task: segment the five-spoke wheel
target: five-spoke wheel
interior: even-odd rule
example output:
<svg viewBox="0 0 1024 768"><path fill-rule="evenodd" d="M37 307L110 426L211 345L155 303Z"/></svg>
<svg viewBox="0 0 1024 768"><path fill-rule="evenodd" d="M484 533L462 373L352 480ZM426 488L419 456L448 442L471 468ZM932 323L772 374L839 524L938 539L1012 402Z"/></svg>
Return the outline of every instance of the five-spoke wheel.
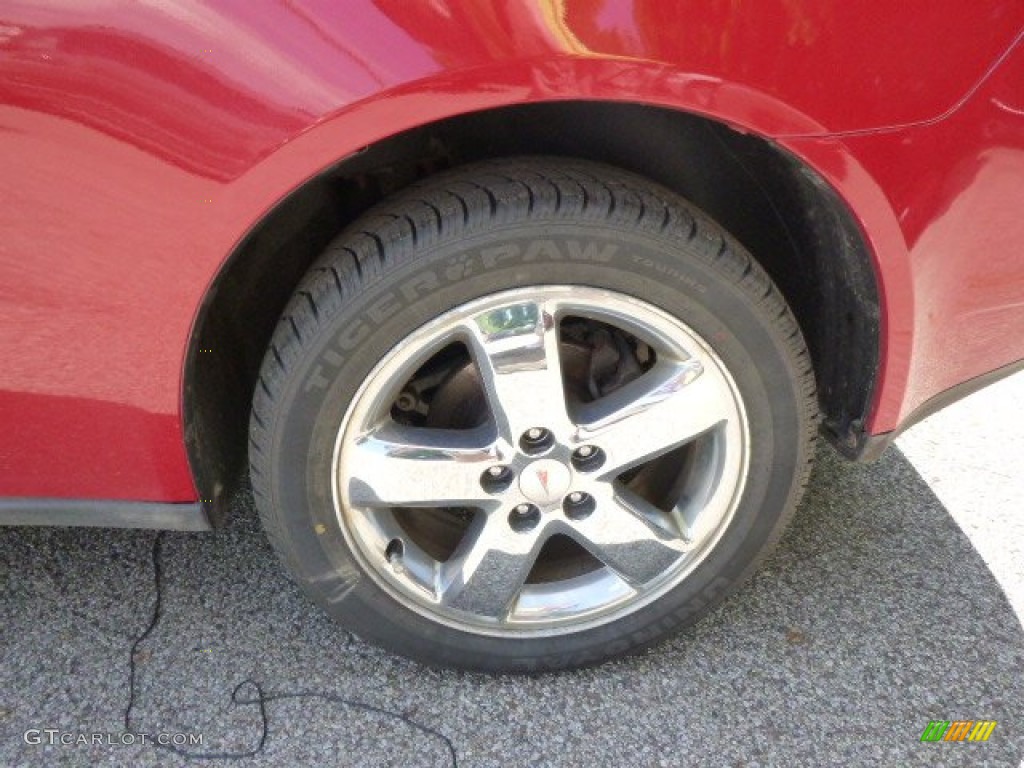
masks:
<svg viewBox="0 0 1024 768"><path fill-rule="evenodd" d="M410 334L370 374L342 423L336 448L337 518L370 573L405 604L445 623L496 632L577 630L581 623L604 621L670 588L704 557L732 514L745 477L747 424L734 381L708 345L680 321L637 299L606 290L573 286L543 286L506 291L457 308ZM395 391L418 391L417 371L437 372L444 361L457 373L462 397L482 404L469 426L440 417L426 425L393 418ZM569 338L600 339L620 338L622 352L633 357L633 375L591 398L587 382L595 351L574 347ZM586 355L587 365L565 366L563 357ZM559 536L576 545L545 546ZM438 553L436 543L447 536L449 549ZM643 492L654 483L669 493ZM631 480L644 476L643 488Z"/></svg>
<svg viewBox="0 0 1024 768"><path fill-rule="evenodd" d="M254 495L269 538L307 594L359 636L435 665L502 671L534 671L583 665L646 647L703 614L741 583L778 537L799 498L809 469L815 422L814 381L800 332L772 282L740 245L688 203L648 180L604 166L567 159L502 160L443 173L389 199L340 234L298 286L264 358L251 419L250 470Z"/></svg>

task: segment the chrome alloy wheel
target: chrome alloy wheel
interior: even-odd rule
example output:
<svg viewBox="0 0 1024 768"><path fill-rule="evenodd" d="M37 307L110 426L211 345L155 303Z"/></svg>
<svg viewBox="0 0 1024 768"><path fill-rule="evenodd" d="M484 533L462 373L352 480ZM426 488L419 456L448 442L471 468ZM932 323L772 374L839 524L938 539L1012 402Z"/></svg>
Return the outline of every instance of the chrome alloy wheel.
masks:
<svg viewBox="0 0 1024 768"><path fill-rule="evenodd" d="M683 323L645 301L607 290L575 286L546 286L509 290L460 306L414 331L384 357L365 381L341 422L332 459L334 502L341 530L366 571L396 600L432 620L464 631L501 636L558 635L613 621L646 605L679 584L708 556L731 521L747 475L749 434L746 415L735 382L709 344ZM602 361L617 355L618 364L594 381Z"/></svg>

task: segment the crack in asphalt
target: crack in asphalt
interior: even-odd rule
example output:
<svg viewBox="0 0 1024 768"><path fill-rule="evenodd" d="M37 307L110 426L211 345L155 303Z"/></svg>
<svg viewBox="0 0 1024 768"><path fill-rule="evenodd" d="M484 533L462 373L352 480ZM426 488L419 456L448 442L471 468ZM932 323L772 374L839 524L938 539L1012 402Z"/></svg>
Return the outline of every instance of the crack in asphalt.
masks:
<svg viewBox="0 0 1024 768"><path fill-rule="evenodd" d="M404 713L393 711L364 702L321 691L298 691L266 692L258 681L248 678L234 688L231 695L232 704L238 706L258 706L261 722L258 740L252 749L235 752L191 752L170 744L151 742L154 747L165 750L188 760L237 760L255 757L264 750L270 731L270 719L267 705L272 702L295 699L317 699L402 722L418 731L443 743L449 754L452 768L458 768L458 755L452 740L442 732L414 720ZM159 625L163 616L163 577L162 552L165 532L161 531L154 536L152 551L154 594L152 614L148 625L135 639L131 647L129 661L129 698L124 714L124 725L126 732L133 732L132 711L136 703L137 691L139 649ZM244 688L254 692L248 697L240 696Z"/></svg>

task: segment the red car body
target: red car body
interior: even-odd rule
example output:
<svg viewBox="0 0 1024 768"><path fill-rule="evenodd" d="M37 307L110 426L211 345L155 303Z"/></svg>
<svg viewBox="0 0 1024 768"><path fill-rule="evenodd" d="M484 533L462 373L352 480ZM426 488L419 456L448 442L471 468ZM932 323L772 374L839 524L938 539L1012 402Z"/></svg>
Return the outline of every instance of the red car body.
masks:
<svg viewBox="0 0 1024 768"><path fill-rule="evenodd" d="M195 502L212 492L198 490L184 412L188 356L219 353L192 348L197 318L230 257L273 208L308 179L386 138L447 118L524 104L573 101L644 104L705 117L782 148L829 183L864 235L879 293L878 367L867 409L857 424L865 440L894 433L952 388L993 372L1006 372L1024 358L1024 49L1024 5L1017 0L905 3L772 0L757 3L649 0L293 0L191 0L96 4L61 0L7 0L0 9L0 490L2 498Z"/></svg>

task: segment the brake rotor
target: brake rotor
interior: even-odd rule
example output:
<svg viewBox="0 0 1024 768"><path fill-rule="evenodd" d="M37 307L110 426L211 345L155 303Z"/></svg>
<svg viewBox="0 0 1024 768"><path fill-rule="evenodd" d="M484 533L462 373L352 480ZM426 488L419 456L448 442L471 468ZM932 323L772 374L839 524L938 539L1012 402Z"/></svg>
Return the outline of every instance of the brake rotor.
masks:
<svg viewBox="0 0 1024 768"><path fill-rule="evenodd" d="M453 370L440 385L431 402L426 421L426 427L453 429L470 429L483 423L489 414L478 369L471 360ZM566 390L570 397L588 401L588 379L590 374L591 350L585 344L569 341L561 341L560 348Z"/></svg>

